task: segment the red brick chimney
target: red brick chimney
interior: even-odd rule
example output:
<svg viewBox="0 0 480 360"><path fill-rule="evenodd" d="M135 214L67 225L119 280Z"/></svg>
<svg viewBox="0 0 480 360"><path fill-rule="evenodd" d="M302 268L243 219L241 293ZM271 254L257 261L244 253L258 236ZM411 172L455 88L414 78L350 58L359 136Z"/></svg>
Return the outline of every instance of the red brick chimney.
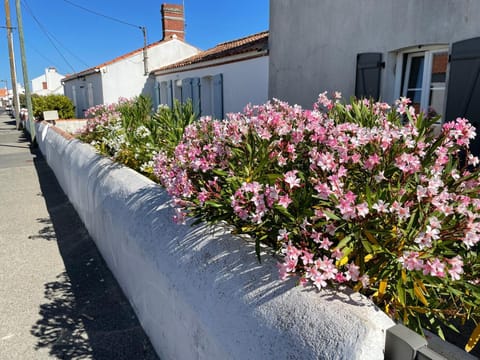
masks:
<svg viewBox="0 0 480 360"><path fill-rule="evenodd" d="M174 34L180 40L184 40L185 36L184 27L184 12L183 5L175 4L162 4L161 9L163 32L163 40L170 39Z"/></svg>

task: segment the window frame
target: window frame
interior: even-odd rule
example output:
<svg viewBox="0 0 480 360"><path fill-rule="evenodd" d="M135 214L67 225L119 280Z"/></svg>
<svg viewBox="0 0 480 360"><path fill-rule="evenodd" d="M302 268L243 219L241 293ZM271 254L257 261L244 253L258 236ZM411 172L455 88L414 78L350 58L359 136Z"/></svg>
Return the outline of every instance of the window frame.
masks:
<svg viewBox="0 0 480 360"><path fill-rule="evenodd" d="M397 52L395 75L395 81L394 98L397 99L406 95L408 87L408 79L410 75L411 58L418 56L424 56L424 65L422 77L422 81L420 109L427 113L430 99L431 73L434 55L440 53L445 53L450 54L450 49L448 44L437 44L439 45L423 46L418 46L402 50ZM447 63L444 100L442 109L440 109L441 114L445 114L446 108L446 102L448 83L449 63ZM428 93L428 97L424 95Z"/></svg>

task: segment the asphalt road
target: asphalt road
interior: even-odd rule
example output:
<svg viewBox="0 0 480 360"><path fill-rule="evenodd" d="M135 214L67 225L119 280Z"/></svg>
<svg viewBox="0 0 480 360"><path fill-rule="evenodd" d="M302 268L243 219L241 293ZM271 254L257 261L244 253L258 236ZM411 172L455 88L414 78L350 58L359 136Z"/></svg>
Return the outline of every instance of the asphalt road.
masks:
<svg viewBox="0 0 480 360"><path fill-rule="evenodd" d="M103 260L96 247L72 206L64 194L38 149L31 149L22 132L16 130L14 120L0 111L0 360L57 359L145 359L152 360L158 358L127 300Z"/></svg>

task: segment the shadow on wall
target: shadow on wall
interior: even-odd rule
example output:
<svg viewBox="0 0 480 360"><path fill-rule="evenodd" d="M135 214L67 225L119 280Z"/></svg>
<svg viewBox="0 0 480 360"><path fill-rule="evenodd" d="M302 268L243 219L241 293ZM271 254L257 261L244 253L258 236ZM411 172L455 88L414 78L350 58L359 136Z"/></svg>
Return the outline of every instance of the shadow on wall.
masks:
<svg viewBox="0 0 480 360"><path fill-rule="evenodd" d="M156 111L156 108L158 99L156 99L157 95L155 88L156 83L155 80L155 76L151 75L149 75L146 80L140 94L148 97L152 100L152 104L155 108L152 110Z"/></svg>
<svg viewBox="0 0 480 360"><path fill-rule="evenodd" d="M279 281L279 274L269 266L265 266L265 261L270 265L280 259L267 248L263 248L260 264L257 258L253 240L247 236L236 235L245 240L245 247L247 255L238 247L238 243L233 244L230 229L225 225L219 225L211 226L204 224L194 226L186 225L173 227L176 231L169 236L165 234L166 229L172 229L172 225L164 226L166 222L172 222L173 211L170 206L164 205L160 207L150 206L142 218L137 221L130 230L132 234L143 232L148 229L153 232L157 229L163 232L162 239L172 239L158 244L175 259L179 267L183 266L189 267L191 263L199 264L198 268L202 268L212 274L210 278L212 289L226 287L233 277L237 283L245 284L233 297L246 295L250 300L252 305L259 306L288 291L297 285L298 279L294 277L286 281ZM153 184L141 189L128 199L126 207L134 213L151 204L168 204L168 198L165 191L157 185ZM350 290L342 288L341 292L327 289L318 292L314 286L307 286L300 291L313 293L331 301L340 301L357 306L373 306L373 303L358 302L359 295ZM206 240L211 237L215 237L215 241ZM142 237L138 237L137 241L142 241ZM145 244L143 248L148 248L149 244ZM194 223L191 218L188 223ZM232 242L232 246L227 245Z"/></svg>
<svg viewBox="0 0 480 360"><path fill-rule="evenodd" d="M72 206L61 189L53 173L46 163L38 149L33 149L36 155L35 164L44 198L51 218L37 219L45 226L38 233L28 237L33 241L51 241L56 239L65 267L66 271L58 275L56 280L45 284L45 303L41 305L39 313L41 317L32 327L31 333L38 338L37 348L49 348L50 355L63 359L81 359L85 358L104 359L144 359L153 360L158 358L121 289L104 262L96 247Z"/></svg>

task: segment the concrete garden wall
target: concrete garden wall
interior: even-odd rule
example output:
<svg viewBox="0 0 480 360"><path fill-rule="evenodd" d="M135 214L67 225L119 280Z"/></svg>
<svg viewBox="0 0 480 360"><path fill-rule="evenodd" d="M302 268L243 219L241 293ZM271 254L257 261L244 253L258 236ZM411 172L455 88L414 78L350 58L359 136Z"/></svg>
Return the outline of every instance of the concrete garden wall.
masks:
<svg viewBox="0 0 480 360"><path fill-rule="evenodd" d="M311 289L295 286L294 281L278 281L275 258L264 254L261 265L257 261L253 247L243 239L231 236L222 228L179 226L171 221L173 213L168 196L159 186L132 170L116 164L94 152L93 148L70 137L58 129L45 123L40 123L36 125L38 144L63 189L68 196L135 310L141 323L162 360L177 359L383 359L385 331L394 324L384 313L375 308L371 302L355 293L318 292Z"/></svg>

